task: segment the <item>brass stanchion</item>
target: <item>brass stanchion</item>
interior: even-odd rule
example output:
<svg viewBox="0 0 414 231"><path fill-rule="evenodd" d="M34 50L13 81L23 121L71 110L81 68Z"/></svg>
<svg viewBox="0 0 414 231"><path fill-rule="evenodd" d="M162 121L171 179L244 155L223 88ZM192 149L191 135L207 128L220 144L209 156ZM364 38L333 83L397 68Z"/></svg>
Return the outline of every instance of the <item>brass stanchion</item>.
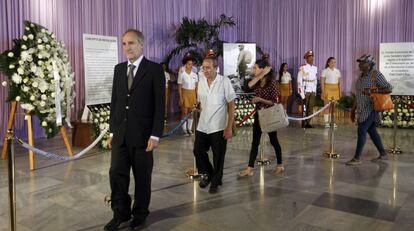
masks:
<svg viewBox="0 0 414 231"><path fill-rule="evenodd" d="M265 138L265 134L267 133L262 133L261 137L260 150L260 159L256 160L256 164L260 166L264 166L272 164L270 160L265 158L264 154Z"/></svg>
<svg viewBox="0 0 414 231"><path fill-rule="evenodd" d="M330 150L323 153L323 156L328 158L332 158L334 159L339 158L340 154L334 151L334 134L335 116L335 111L336 101L332 99L331 98L330 105L330 128L329 132L330 144Z"/></svg>
<svg viewBox="0 0 414 231"><path fill-rule="evenodd" d="M10 229L11 231L15 231L16 229L16 196L15 175L15 165L14 140L14 136L13 131L14 130L10 129L7 132L7 150L8 158L7 156L8 162L8 171L9 193L10 215Z"/></svg>
<svg viewBox="0 0 414 231"><path fill-rule="evenodd" d="M402 154L402 150L398 147L396 147L397 128L397 115L398 103L395 103L394 107L393 130L393 144L392 148L391 148L387 150L388 152L389 153L393 155Z"/></svg>
<svg viewBox="0 0 414 231"><path fill-rule="evenodd" d="M203 175L198 173L197 165L196 164L196 160L194 156L193 158L193 169L187 170L186 175L189 178L196 181L200 180L204 177ZM192 128L190 129L193 129L194 139L195 142L196 130L198 123L199 117L199 113L198 109L194 109L193 112L194 123Z"/></svg>

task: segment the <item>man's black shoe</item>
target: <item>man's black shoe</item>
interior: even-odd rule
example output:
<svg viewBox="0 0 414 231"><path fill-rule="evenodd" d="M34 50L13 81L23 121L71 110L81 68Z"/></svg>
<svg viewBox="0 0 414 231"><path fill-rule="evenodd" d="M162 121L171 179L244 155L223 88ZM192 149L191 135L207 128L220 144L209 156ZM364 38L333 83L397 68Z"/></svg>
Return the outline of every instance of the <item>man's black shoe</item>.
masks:
<svg viewBox="0 0 414 231"><path fill-rule="evenodd" d="M113 218L111 221L104 226L104 230L109 231L116 231L122 228L126 227L126 226L125 222L129 221L129 217L128 219L125 219Z"/></svg>
<svg viewBox="0 0 414 231"><path fill-rule="evenodd" d="M211 185L209 189L209 193L212 194L214 194L218 192L218 186L215 186Z"/></svg>
<svg viewBox="0 0 414 231"><path fill-rule="evenodd" d="M209 185L211 181L209 177L205 178L204 178L200 180L199 185L200 188L205 188Z"/></svg>
<svg viewBox="0 0 414 231"><path fill-rule="evenodd" d="M129 228L130 230L134 230L144 225L145 221L145 219L143 219L133 218L130 224Z"/></svg>

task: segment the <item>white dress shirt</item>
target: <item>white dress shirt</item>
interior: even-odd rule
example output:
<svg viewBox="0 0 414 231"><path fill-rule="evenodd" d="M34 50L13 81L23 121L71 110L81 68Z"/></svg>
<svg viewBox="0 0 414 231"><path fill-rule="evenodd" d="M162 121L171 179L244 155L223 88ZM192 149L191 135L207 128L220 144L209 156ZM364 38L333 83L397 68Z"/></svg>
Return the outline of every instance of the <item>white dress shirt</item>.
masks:
<svg viewBox="0 0 414 231"><path fill-rule="evenodd" d="M192 72L191 71L189 75L188 73L184 71L179 76L177 80L177 83L180 84L183 89L192 90L193 90L196 88L198 80L198 77L196 73Z"/></svg>
<svg viewBox="0 0 414 231"><path fill-rule="evenodd" d="M299 93L302 95L302 93L316 92L317 86L317 67L313 65L308 64L301 66L299 71L297 80Z"/></svg>
<svg viewBox="0 0 414 231"><path fill-rule="evenodd" d="M127 77L128 75L129 69L129 65L132 64L136 67L134 68L133 73L134 78L136 74L139 66L144 56L142 54L137 60L132 63L131 64L130 60L128 60L127 69Z"/></svg>
<svg viewBox="0 0 414 231"><path fill-rule="evenodd" d="M198 100L201 106L201 112L198 125L196 130L208 134L224 130L227 125L227 116L228 118L227 104L232 101L237 97L229 79L218 74L217 74L215 79L210 86L208 85L207 78L203 77L199 80L197 95L198 93Z"/></svg>
<svg viewBox="0 0 414 231"><path fill-rule="evenodd" d="M281 84L288 84L290 83L292 79L290 73L288 72L284 72L282 75L281 80Z"/></svg>
<svg viewBox="0 0 414 231"><path fill-rule="evenodd" d="M335 68L334 69L328 68L327 68L323 70L321 76L323 78L325 78L325 83L330 84L338 84L339 82L340 77L341 79L341 74L339 70Z"/></svg>

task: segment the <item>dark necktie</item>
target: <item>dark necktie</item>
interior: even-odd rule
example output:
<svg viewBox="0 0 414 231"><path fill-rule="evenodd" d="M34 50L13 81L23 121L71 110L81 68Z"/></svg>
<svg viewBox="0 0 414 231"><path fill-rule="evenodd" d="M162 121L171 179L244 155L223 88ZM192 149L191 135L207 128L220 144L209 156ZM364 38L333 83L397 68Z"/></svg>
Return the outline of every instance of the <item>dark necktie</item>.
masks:
<svg viewBox="0 0 414 231"><path fill-rule="evenodd" d="M130 90L132 85L134 76L134 72L135 66L132 64L131 64L127 67L129 67L128 76L128 90Z"/></svg>

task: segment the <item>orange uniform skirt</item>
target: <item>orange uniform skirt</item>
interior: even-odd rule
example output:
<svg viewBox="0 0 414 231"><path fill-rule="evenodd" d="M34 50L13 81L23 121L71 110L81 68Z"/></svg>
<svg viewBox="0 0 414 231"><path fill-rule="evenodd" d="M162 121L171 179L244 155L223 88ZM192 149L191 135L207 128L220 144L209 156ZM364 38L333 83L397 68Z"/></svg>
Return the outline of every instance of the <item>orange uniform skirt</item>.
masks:
<svg viewBox="0 0 414 231"><path fill-rule="evenodd" d="M340 98L340 93L339 84L324 84L324 86L322 98L324 100L331 100L332 98L336 101L338 101Z"/></svg>
<svg viewBox="0 0 414 231"><path fill-rule="evenodd" d="M183 99L183 107L186 108L192 108L196 103L196 90L191 90L182 88L181 90Z"/></svg>
<svg viewBox="0 0 414 231"><path fill-rule="evenodd" d="M291 95L291 91L290 84L280 84L281 96L283 96L287 97Z"/></svg>

